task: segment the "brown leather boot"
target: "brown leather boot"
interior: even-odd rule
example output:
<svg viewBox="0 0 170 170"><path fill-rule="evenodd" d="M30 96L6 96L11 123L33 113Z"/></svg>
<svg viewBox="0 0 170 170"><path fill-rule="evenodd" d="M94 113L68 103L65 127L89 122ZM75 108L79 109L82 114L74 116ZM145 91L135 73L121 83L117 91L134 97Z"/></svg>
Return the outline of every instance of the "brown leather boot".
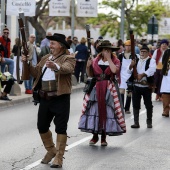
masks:
<svg viewBox="0 0 170 170"><path fill-rule="evenodd" d="M51 163L53 164L49 167L54 168L61 168L63 163L63 157L65 150L67 139L67 135L63 134L57 134L57 141L56 148L57 152L53 162Z"/></svg>
<svg viewBox="0 0 170 170"><path fill-rule="evenodd" d="M53 142L52 135L51 131L49 131L46 133L40 134L42 140L45 147L47 151L46 155L45 156L42 160L41 163L46 164L47 164L54 158L56 154L56 150L55 146Z"/></svg>
<svg viewBox="0 0 170 170"><path fill-rule="evenodd" d="M169 112L170 108L169 104L170 106L170 95L168 94L162 94L163 104L163 112L162 116L169 117Z"/></svg>

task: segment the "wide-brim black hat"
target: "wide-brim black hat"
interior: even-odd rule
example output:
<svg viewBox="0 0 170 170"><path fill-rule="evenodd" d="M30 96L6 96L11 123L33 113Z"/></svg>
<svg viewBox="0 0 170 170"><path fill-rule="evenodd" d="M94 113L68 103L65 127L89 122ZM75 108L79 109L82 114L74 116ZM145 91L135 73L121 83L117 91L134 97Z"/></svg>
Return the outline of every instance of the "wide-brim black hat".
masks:
<svg viewBox="0 0 170 170"><path fill-rule="evenodd" d="M64 34L54 33L53 36L46 36L47 39L59 42L65 45L67 49L70 49L70 45L67 43L65 39L66 39L65 35Z"/></svg>
<svg viewBox="0 0 170 170"><path fill-rule="evenodd" d="M113 51L117 51L121 48L117 47L115 47L111 44L109 40L105 40L99 43L101 44L97 47L98 49L98 50L102 51L103 48L108 48L112 50Z"/></svg>

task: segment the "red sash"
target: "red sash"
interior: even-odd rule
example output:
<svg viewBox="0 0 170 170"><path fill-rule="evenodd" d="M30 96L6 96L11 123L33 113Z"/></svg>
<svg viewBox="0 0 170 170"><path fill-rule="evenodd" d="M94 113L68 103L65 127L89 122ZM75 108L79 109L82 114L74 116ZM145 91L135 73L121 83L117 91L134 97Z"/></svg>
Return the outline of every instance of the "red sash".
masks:
<svg viewBox="0 0 170 170"><path fill-rule="evenodd" d="M161 52L160 47L157 51L156 61L156 65L157 65L161 57L162 53L162 50Z"/></svg>

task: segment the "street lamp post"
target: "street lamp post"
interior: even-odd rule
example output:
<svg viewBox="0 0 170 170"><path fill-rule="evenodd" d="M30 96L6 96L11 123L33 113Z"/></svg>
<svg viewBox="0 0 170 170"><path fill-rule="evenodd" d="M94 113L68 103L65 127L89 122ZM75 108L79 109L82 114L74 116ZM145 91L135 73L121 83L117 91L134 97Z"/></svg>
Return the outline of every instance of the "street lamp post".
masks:
<svg viewBox="0 0 170 170"><path fill-rule="evenodd" d="M120 31L120 36L123 42L124 40L124 12L125 0L122 0L121 9L121 18Z"/></svg>
<svg viewBox="0 0 170 170"><path fill-rule="evenodd" d="M148 34L151 34L152 36L152 46L153 44L154 39L153 41L154 37L153 39L154 35L154 34L158 34L158 22L155 16L153 15L150 19L148 23Z"/></svg>
<svg viewBox="0 0 170 170"><path fill-rule="evenodd" d="M75 0L72 0L72 8L71 21L71 36L73 40L74 34L74 25L75 15L74 17L75 10L74 12L75 4Z"/></svg>
<svg viewBox="0 0 170 170"><path fill-rule="evenodd" d="M4 27L5 21L5 14L6 16L5 12L6 14L5 10L6 12L5 7L5 1L1 1L1 33Z"/></svg>

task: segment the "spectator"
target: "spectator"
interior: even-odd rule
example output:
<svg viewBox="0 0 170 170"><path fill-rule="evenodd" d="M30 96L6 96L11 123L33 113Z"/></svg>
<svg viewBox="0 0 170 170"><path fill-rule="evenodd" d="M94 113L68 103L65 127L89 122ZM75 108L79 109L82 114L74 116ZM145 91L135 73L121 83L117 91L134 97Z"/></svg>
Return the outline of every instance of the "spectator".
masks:
<svg viewBox="0 0 170 170"><path fill-rule="evenodd" d="M71 39L67 39L67 43L69 44L70 48L68 50L70 53L71 54L75 53L74 52L72 48L71 49L72 40Z"/></svg>
<svg viewBox="0 0 170 170"><path fill-rule="evenodd" d="M31 62L32 66L36 66L38 61L38 55L36 50L36 46L34 45L35 39L35 35L33 34L32 33L29 37L29 41L27 43L29 51L29 55L28 60ZM32 78L31 74L29 80L24 80L25 90L25 94L32 94L33 76Z"/></svg>
<svg viewBox="0 0 170 170"><path fill-rule="evenodd" d="M43 49L41 48L46 46L49 47L50 46L50 42L49 39L45 38L41 41L41 42L40 48ZM47 36L52 36L52 33L51 32L47 32L46 35Z"/></svg>
<svg viewBox="0 0 170 170"><path fill-rule="evenodd" d="M7 94L9 94L14 83L14 81L13 77L10 76L12 75L5 76L1 71L0 74L0 92L1 92L0 99L1 100L11 101L12 100L8 98ZM4 89L2 93L1 91L1 87L4 87ZM2 58L3 57L0 57L0 63Z"/></svg>
<svg viewBox="0 0 170 170"><path fill-rule="evenodd" d="M21 57L21 49L22 47L21 42L19 38L16 38L15 41L15 43L13 47L12 52L14 55L13 59L14 63L14 69L13 76L16 80L17 79L16 66L17 58L18 57L16 56ZM22 63L20 59L19 61L20 75L22 75Z"/></svg>
<svg viewBox="0 0 170 170"><path fill-rule="evenodd" d="M41 50L39 54L39 58L41 58L47 54L51 53L50 52L50 47L49 49L50 41L46 38L44 38L41 42L40 48ZM47 32L46 36L47 35L48 36L52 36L52 33L51 32Z"/></svg>
<svg viewBox="0 0 170 170"><path fill-rule="evenodd" d="M71 49L72 47L74 54L76 51L76 47L78 44L78 38L77 37L73 37L72 43L70 47Z"/></svg>
<svg viewBox="0 0 170 170"><path fill-rule="evenodd" d="M3 47L2 52L1 50L2 55L2 59L0 64L2 73L6 72L5 71L6 64L8 67L8 71L9 71L11 75L13 75L14 67L14 62L11 58L10 60L10 49L11 41L9 37L8 38L9 34L9 30L7 27L3 29L3 33L1 37L0 35L0 42Z"/></svg>
<svg viewBox="0 0 170 170"><path fill-rule="evenodd" d="M76 57L76 60L75 73L74 73L78 83L79 81L79 76L81 72L81 77L80 81L83 82L84 82L85 65L85 64L87 60L88 54L88 49L86 45L85 46L86 40L86 38L82 37L82 38L79 45L76 47L76 51L78 51L78 52L75 57Z"/></svg>

